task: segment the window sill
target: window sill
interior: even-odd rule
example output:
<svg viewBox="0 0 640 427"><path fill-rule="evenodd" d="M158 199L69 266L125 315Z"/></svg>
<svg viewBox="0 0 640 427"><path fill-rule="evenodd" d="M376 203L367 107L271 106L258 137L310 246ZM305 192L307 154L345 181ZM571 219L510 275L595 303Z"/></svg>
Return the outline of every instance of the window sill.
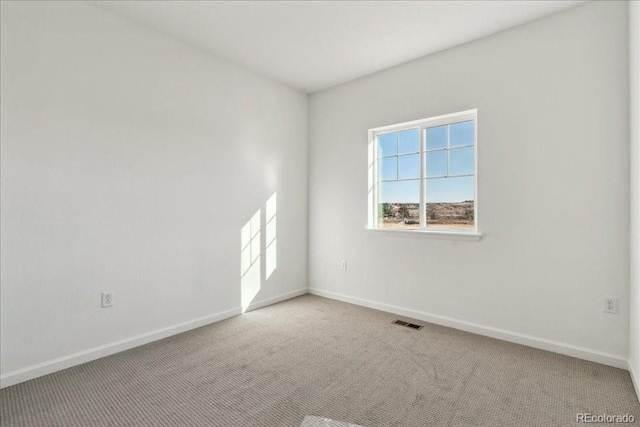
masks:
<svg viewBox="0 0 640 427"><path fill-rule="evenodd" d="M386 233L390 233L410 235L415 235L426 236L441 239L463 240L470 241L480 241L482 238L482 234L475 232L438 231L422 230L413 229L415 230L410 230L378 228L367 228L368 231Z"/></svg>

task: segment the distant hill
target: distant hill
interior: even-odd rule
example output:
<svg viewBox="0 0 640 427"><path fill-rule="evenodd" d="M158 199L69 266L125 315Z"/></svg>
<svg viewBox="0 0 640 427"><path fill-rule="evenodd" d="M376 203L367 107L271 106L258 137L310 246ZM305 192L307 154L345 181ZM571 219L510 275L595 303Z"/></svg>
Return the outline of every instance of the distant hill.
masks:
<svg viewBox="0 0 640 427"><path fill-rule="evenodd" d="M429 224L442 224L473 225L474 215L474 201L464 201L462 202L427 203L426 210L427 220ZM419 224L419 204L415 203L382 203L382 213L385 222L396 223L415 224Z"/></svg>

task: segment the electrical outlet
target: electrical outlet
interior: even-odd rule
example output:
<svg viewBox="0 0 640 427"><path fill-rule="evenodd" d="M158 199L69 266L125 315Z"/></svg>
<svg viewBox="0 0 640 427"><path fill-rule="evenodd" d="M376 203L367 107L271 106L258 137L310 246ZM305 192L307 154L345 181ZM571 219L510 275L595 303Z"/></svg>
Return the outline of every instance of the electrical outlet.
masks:
<svg viewBox="0 0 640 427"><path fill-rule="evenodd" d="M618 304L617 303L617 298L611 297L604 297L603 300L603 311L607 313L613 313L613 314L617 313Z"/></svg>
<svg viewBox="0 0 640 427"><path fill-rule="evenodd" d="M346 271L347 269L347 262L346 260L342 260L340 266L341 270Z"/></svg>
<svg viewBox="0 0 640 427"><path fill-rule="evenodd" d="M102 295L102 308L105 308L110 307L114 305L114 292L112 291L104 291L106 292L102 292L101 297Z"/></svg>

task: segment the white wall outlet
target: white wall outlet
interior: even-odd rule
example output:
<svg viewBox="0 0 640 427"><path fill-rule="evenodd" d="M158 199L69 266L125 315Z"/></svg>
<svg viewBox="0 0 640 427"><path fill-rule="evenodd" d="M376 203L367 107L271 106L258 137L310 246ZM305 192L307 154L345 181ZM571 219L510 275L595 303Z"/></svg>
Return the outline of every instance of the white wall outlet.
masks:
<svg viewBox="0 0 640 427"><path fill-rule="evenodd" d="M613 314L617 313L618 306L617 299L618 298L610 297L604 297L603 300L603 311L607 313L613 313Z"/></svg>
<svg viewBox="0 0 640 427"><path fill-rule="evenodd" d="M114 292L112 291L104 291L106 292L102 292L101 297L102 295L102 305L101 303L102 308L105 308L110 307L114 305Z"/></svg>
<svg viewBox="0 0 640 427"><path fill-rule="evenodd" d="M346 260L342 260L340 264L340 266L341 270L346 271L347 269L347 262Z"/></svg>

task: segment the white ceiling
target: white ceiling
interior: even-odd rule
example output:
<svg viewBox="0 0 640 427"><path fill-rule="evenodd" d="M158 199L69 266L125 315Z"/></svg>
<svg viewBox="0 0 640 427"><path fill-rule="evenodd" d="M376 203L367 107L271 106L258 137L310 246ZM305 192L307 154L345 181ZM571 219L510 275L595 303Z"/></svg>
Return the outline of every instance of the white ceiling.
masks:
<svg viewBox="0 0 640 427"><path fill-rule="evenodd" d="M429 1L415 2L393 1L329 1L325 2L305 1L254 1L94 1L95 4L203 50L307 93L311 93L518 25L579 4L575 1Z"/></svg>

